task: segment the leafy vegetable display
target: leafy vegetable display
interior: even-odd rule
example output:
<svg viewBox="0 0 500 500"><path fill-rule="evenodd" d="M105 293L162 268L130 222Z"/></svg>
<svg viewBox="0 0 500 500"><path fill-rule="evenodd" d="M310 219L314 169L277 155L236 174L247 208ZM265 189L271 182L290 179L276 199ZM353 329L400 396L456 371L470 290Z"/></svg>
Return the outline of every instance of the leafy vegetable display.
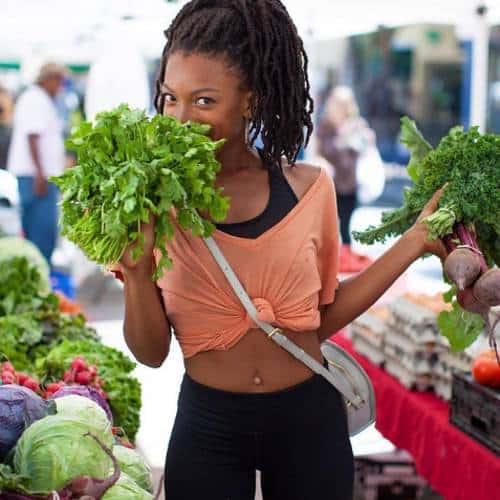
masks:
<svg viewBox="0 0 500 500"><path fill-rule="evenodd" d="M25 257L12 257L0 261L0 316L2 316L36 310L47 304L49 308L58 303L52 304L50 299L46 293L40 293L40 289L43 287L40 273L36 267L32 265Z"/></svg>
<svg viewBox="0 0 500 500"><path fill-rule="evenodd" d="M56 294L44 292L44 281L37 267L25 258L16 256L0 260L0 355L11 362L17 370L32 372L35 359L46 355L52 347L56 345L64 339L73 340L98 340L98 336L95 330L85 325L85 317L80 314L61 314L59 304L59 299Z"/></svg>
<svg viewBox="0 0 500 500"><path fill-rule="evenodd" d="M25 257L29 262L33 266L37 269L40 277L38 281L40 292L49 292L50 288L49 266L46 260L37 247L33 243L26 239L12 236L2 236L0 239L0 261L9 260L13 257Z"/></svg>
<svg viewBox="0 0 500 500"><path fill-rule="evenodd" d="M115 349L90 340L70 341L65 340L50 351L45 358L38 359L36 364L37 372L46 376L60 379L76 357L84 357L88 362L98 367L99 374L102 378L102 386L108 398L115 425L123 428L129 438L134 441L140 423L141 391L140 382L129 374L137 365L121 352Z"/></svg>
<svg viewBox="0 0 500 500"><path fill-rule="evenodd" d="M229 204L228 199L220 195L222 189L213 187L220 165L213 154L223 141L212 142L207 136L209 126L195 123L182 124L173 117L157 115L150 119L140 110L132 110L124 103L114 110L97 115L95 123L83 122L67 141L67 147L77 152L78 165L51 179L62 191L61 218L62 234L79 246L90 259L101 264L115 264L130 244L137 243L133 256L138 259L143 252L143 236L140 225L149 221L150 213L156 217L155 232L155 248L162 252L154 277L159 278L172 264L165 246L165 239L172 238L174 231L173 218L174 212L181 227L192 230L193 234L208 236L215 228L211 222L202 218L199 213L207 213L215 221L224 220Z"/></svg>
<svg viewBox="0 0 500 500"><path fill-rule="evenodd" d="M500 203L500 136L493 134L481 134L475 126L466 131L459 127L452 128L435 149L430 146L409 118L402 117L401 142L409 148L411 156L407 169L414 186L405 191L403 205L399 208L382 214L381 224L353 234L358 241L367 244L385 241L387 237L401 235L415 223L419 214L436 190L445 186L437 211L424 220L428 227L430 239L442 238L448 252L444 267L445 279L452 283L452 288L445 295L445 300L452 305L451 311L442 311L438 318L438 325L441 331L449 340L452 350L459 351L470 345L484 328L489 331L491 344L496 346L493 334L500 318L490 309L500 304Z"/></svg>

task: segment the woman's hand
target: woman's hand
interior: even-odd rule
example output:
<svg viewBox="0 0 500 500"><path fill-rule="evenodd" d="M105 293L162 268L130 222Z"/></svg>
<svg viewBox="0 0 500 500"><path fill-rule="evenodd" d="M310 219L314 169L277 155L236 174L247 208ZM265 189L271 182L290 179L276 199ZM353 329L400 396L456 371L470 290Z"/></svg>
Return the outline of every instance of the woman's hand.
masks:
<svg viewBox="0 0 500 500"><path fill-rule="evenodd" d="M151 215L148 223L141 223L141 231L144 237L143 253L140 258L136 261L132 258L133 250L137 247L137 243L130 245L124 252L120 261L121 268L125 274L128 272L139 272L151 275L153 271L153 251L155 239L154 231L155 223L155 218Z"/></svg>
<svg viewBox="0 0 500 500"><path fill-rule="evenodd" d="M429 231L427 225L422 221L437 210L439 200L445 188L445 186L434 193L431 199L427 203L421 212L416 222L405 234L407 236L412 238L416 245L419 245L420 251L420 256L429 253L435 255L444 261L447 255L447 251L441 239L431 240L428 239Z"/></svg>

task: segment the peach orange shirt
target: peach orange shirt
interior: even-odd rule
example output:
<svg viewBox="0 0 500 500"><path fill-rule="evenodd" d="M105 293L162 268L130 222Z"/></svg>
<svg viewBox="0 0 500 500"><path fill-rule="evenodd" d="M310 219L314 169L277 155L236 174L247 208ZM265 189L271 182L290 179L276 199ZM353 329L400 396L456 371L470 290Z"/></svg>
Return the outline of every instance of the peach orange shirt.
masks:
<svg viewBox="0 0 500 500"><path fill-rule="evenodd" d="M319 306L333 302L337 283L339 243L336 201L333 182L325 170L321 170L319 176L294 208L278 223L255 239L241 238L216 230L213 236L258 310L259 318L281 328L296 331L314 330L320 326ZM182 229L175 222L175 236L166 246L174 265L157 283L161 291L166 311L185 358L189 358L202 351L230 349L251 329L256 327L230 286L202 239ZM156 261L161 256L155 251Z"/></svg>

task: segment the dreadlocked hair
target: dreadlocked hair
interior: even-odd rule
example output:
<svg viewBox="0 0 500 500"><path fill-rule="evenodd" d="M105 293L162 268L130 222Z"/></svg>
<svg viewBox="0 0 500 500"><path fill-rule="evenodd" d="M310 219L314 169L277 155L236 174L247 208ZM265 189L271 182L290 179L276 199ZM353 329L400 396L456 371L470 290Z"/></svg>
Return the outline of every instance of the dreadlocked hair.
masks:
<svg viewBox="0 0 500 500"><path fill-rule="evenodd" d="M164 102L161 90L169 55L178 50L187 53L200 53L212 56L223 56L230 65L240 71L245 85L253 93L250 107L251 115L248 141L251 146L261 131L263 147L259 152L266 167L273 166L281 167L281 156L285 156L290 165L294 165L301 147L307 145L313 129L312 119L313 101L310 95L310 85L307 74L308 60L302 41L285 7L280 0L192 0L183 7L165 33L167 40L163 52L154 101L157 112L162 114Z"/></svg>

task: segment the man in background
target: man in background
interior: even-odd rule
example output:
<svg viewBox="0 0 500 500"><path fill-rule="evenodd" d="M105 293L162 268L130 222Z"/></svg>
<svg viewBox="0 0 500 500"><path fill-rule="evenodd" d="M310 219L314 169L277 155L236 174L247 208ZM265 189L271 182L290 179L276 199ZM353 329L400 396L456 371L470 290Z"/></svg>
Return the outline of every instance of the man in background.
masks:
<svg viewBox="0 0 500 500"><path fill-rule="evenodd" d="M66 71L62 66L52 62L45 64L41 67L35 84L27 88L19 97L14 110L12 135L7 164L7 168L18 180L22 212L22 224L24 235L38 247L49 263L57 241L57 187L47 180L49 176L62 174L65 166L65 156L63 136L63 125L58 115L54 100L61 88Z"/></svg>
<svg viewBox="0 0 500 500"><path fill-rule="evenodd" d="M13 100L9 92L0 85L0 169L6 169L7 165L7 157L11 135L11 124L13 104Z"/></svg>

